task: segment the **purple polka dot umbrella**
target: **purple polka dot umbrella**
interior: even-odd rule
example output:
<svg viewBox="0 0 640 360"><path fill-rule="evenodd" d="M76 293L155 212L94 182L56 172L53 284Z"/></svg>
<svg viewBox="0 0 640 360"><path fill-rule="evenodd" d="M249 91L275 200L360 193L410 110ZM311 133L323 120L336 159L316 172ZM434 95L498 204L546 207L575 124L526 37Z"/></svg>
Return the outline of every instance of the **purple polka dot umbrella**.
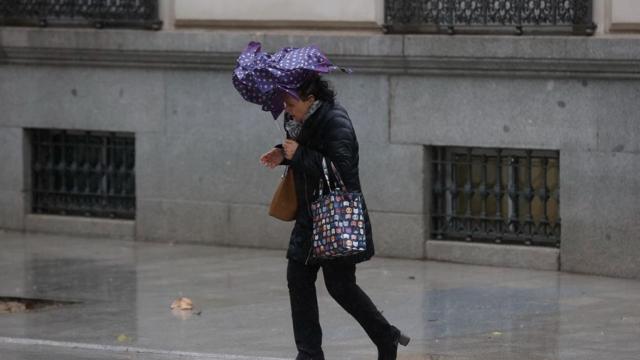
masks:
<svg viewBox="0 0 640 360"><path fill-rule="evenodd" d="M334 70L340 70L344 72L350 72L350 70L337 67L331 63L327 57L314 45L300 48L285 47L272 54L261 51L261 44L257 42L250 42L247 47L238 58L236 67L233 74L233 85L245 100L262 106L262 111L269 111L276 120L284 109L284 94L287 93L299 99L297 90L311 73L327 73Z"/></svg>

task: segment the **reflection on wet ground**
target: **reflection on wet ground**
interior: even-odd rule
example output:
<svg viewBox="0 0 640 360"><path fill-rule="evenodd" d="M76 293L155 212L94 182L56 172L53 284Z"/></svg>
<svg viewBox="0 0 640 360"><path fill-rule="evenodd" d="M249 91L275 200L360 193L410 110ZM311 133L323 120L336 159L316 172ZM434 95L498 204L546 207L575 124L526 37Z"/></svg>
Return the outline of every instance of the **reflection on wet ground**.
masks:
<svg viewBox="0 0 640 360"><path fill-rule="evenodd" d="M39 359L39 347L7 344L8 339L46 340L106 346L154 349L170 352L270 357L284 359L295 357L285 276L286 263L283 251L276 251L146 243L10 233L0 233L0 297L23 297L80 302L72 305L18 314L0 314L0 354L15 354L12 358ZM560 273L377 258L358 267L358 281L390 321L412 336L410 347L401 349L399 359L637 359L640 352L640 282L636 281ZM319 303L327 359L375 359L375 349L359 326L330 298L319 277L318 283ZM190 297L194 304L194 311L171 311L170 304L180 296ZM61 346L57 350L72 359L74 350ZM86 349L76 349L77 354L92 353ZM152 354L137 354L142 358L154 358ZM96 351L89 358L103 359Z"/></svg>

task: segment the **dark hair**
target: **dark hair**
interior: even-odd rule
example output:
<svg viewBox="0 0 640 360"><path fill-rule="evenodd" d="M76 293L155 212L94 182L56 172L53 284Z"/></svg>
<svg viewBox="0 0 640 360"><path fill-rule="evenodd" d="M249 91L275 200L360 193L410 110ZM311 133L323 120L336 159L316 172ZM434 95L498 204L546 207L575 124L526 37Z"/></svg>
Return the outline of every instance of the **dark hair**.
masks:
<svg viewBox="0 0 640 360"><path fill-rule="evenodd" d="M318 73L312 73L302 84L299 89L299 94L301 99L305 99L312 95L316 98L315 99L330 103L334 103L336 94L330 87L328 82L322 78Z"/></svg>

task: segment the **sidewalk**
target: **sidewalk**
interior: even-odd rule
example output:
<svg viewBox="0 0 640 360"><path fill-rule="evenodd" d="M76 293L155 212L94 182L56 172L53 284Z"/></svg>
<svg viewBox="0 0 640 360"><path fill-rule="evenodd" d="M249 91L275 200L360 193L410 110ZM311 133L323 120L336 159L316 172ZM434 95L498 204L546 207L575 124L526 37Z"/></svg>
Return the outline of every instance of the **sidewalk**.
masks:
<svg viewBox="0 0 640 360"><path fill-rule="evenodd" d="M286 262L283 251L127 242L123 241L0 232L0 297L40 298L79 303L22 313L0 314L0 360L112 359L236 359L291 359L295 357L285 276ZM572 359L580 360L635 359L640 358L640 281L635 281L550 272L471 266L432 262L375 258L358 266L358 281L390 321L412 337L409 347L400 349L398 359L486 360L501 359L533 360ZM330 298L319 275L318 284L319 303L327 359L355 360L376 359L375 349L357 323ZM179 296L191 297L196 308L192 313L173 313L168 306Z"/></svg>

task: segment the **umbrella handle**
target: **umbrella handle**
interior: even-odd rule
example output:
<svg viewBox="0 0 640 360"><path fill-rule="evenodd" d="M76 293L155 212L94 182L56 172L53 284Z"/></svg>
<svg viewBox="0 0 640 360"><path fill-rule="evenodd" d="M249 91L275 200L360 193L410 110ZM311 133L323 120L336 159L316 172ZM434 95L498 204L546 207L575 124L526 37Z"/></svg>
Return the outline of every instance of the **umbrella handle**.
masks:
<svg viewBox="0 0 640 360"><path fill-rule="evenodd" d="M286 139L287 137L284 128L279 126L279 124L277 120L274 120L273 123L276 127L281 133L283 137L283 139Z"/></svg>

